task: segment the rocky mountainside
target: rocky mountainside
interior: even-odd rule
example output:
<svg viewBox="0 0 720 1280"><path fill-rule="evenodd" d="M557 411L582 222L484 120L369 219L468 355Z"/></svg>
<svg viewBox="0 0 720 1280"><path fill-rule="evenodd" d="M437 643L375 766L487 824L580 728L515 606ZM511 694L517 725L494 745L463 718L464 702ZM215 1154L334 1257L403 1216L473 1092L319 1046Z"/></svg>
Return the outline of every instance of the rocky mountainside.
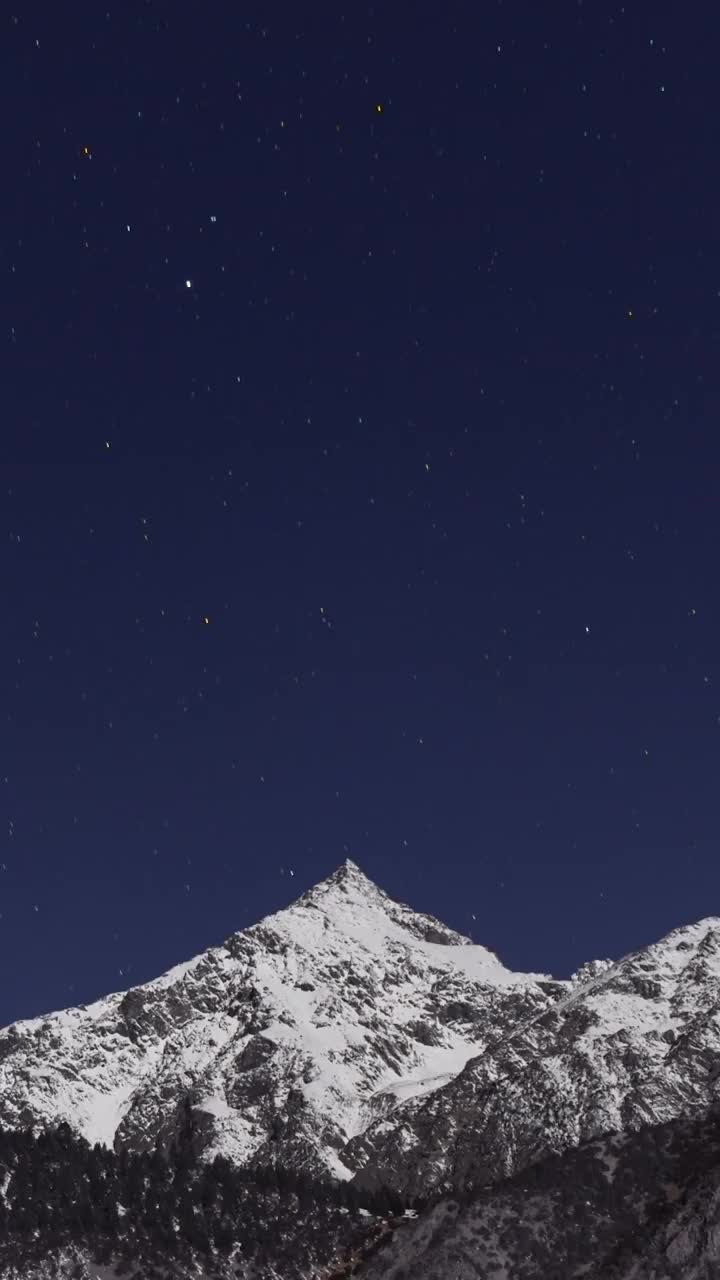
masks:
<svg viewBox="0 0 720 1280"><path fill-rule="evenodd" d="M350 861L292 905L152 982L83 1007L16 1024L0 1032L0 1127L42 1132L60 1122L122 1163L107 1173L128 1201L117 1239L101 1235L105 1269L99 1271L90 1227L54 1228L65 1252L37 1257L37 1231L17 1203L11 1254L23 1257L18 1275L114 1276L118 1249L137 1250L138 1276L238 1275L250 1280L333 1280L343 1277L479 1280L663 1280L720 1276L720 920L707 918L617 962L590 962L570 981L509 972L493 953L388 897ZM214 1213L200 1170L228 1168L252 1177L281 1176L260 1205L242 1190L251 1227ZM166 1240L183 1234L184 1261L162 1269L144 1234L155 1219L155 1203L164 1205ZM286 1224L307 1214L307 1186L324 1188L307 1264L293 1248ZM199 1204L166 1170L179 1155L193 1165ZM242 1241L254 1233L278 1246L248 1261ZM283 1200L288 1171L303 1180L305 1204ZM216 1257L214 1241L232 1237L237 1255ZM24 1184L8 1165L0 1188ZM1 1280L17 1274L1 1264ZM206 1242L196 1258L196 1236Z"/></svg>
<svg viewBox="0 0 720 1280"><path fill-rule="evenodd" d="M89 1005L16 1024L0 1032L0 1124L12 1127L66 1122L88 1141L135 1151L169 1147L180 1130L191 1131L194 1149L209 1158L221 1153L237 1163L269 1160L349 1179L353 1168L343 1160L347 1145L370 1126L380 1133L400 1102L427 1096L457 1075L467 1061L520 1023L549 1009L564 987L536 975L510 974L493 954L433 920L391 900L348 861L337 872L290 906L154 981Z"/></svg>
<svg viewBox="0 0 720 1280"><path fill-rule="evenodd" d="M495 1187L464 1197L441 1199L415 1221L407 1222L388 1235L375 1255L356 1273L359 1280L541 1280L709 1280L720 1275L720 1108L701 1117L685 1118L623 1134L610 1134L558 1156L548 1157Z"/></svg>
<svg viewBox="0 0 720 1280"><path fill-rule="evenodd" d="M127 1158L71 1139L61 1131L38 1136L0 1133L0 1276L5 1280L167 1280L395 1280L619 1280L715 1280L720 1272L720 1107L701 1117L683 1118L630 1133L610 1134L558 1156L550 1156L491 1188L431 1203L421 1212L362 1207L350 1183L321 1183L272 1171L239 1170L226 1161L202 1162L180 1149L167 1159L153 1152Z"/></svg>
<svg viewBox="0 0 720 1280"><path fill-rule="evenodd" d="M355 1165L362 1185L388 1185L411 1195L448 1185L461 1191L498 1181L553 1152L560 1152L608 1132L630 1130L705 1111L720 1095L720 920L710 919L674 931L661 941L612 965L588 966L552 1006L518 1022L511 1031L495 1036L451 1081L428 1097L414 1096L395 1109L391 1125L374 1122L350 1142L344 1158Z"/></svg>

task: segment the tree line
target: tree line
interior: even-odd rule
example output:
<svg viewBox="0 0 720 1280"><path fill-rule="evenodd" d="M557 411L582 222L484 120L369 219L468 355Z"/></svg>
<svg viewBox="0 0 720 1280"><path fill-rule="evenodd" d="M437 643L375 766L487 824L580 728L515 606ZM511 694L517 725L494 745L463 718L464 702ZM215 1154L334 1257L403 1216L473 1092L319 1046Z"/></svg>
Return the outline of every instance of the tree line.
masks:
<svg viewBox="0 0 720 1280"><path fill-rule="evenodd" d="M139 1153L91 1145L62 1123L52 1131L0 1130L0 1264L17 1266L70 1246L86 1250L99 1264L114 1259L163 1261L238 1257L259 1264L271 1260L276 1267L286 1261L288 1272L361 1247L371 1231L371 1220L384 1220L402 1213L405 1206L400 1198L386 1188L370 1194L350 1185L278 1165L239 1167L220 1155L208 1162L197 1158L182 1137L167 1151L160 1149Z"/></svg>

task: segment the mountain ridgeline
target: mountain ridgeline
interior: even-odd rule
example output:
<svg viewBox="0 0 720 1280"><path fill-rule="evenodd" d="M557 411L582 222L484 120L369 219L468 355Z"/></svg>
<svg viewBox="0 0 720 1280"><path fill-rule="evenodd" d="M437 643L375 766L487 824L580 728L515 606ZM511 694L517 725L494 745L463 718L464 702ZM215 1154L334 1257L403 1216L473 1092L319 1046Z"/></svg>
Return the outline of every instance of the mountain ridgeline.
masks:
<svg viewBox="0 0 720 1280"><path fill-rule="evenodd" d="M692 924L617 962L591 962L569 981L512 972L489 950L390 898L349 861L295 903L153 981L84 1006L16 1024L0 1032L0 1280L72 1276L79 1280L108 1280L120 1274L157 1277L243 1277L247 1280L306 1280L354 1275L412 1280L572 1280L656 1280L720 1276L720 920Z"/></svg>

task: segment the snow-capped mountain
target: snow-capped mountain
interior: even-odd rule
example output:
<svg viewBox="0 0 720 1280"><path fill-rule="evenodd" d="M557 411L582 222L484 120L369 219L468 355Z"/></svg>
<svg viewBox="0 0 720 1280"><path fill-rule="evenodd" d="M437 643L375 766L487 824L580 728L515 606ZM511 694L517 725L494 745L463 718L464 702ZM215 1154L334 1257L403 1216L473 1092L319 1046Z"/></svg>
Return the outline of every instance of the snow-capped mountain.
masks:
<svg viewBox="0 0 720 1280"><path fill-rule="evenodd" d="M195 1159L195 1185L221 1205L212 1230L233 1234L222 1197L232 1194L227 1168L246 1169L239 1194L273 1244L240 1272L250 1280L337 1280L346 1276L518 1280L595 1276L595 1280L659 1280L720 1274L720 920L712 918L680 929L618 962L590 961L569 981L508 971L492 952L389 897L348 862L296 902L154 981L84 1006L0 1030L0 1129L32 1128L40 1152L43 1132L64 1121L76 1135L119 1152L170 1152L170 1162L147 1153L146 1173L136 1176L124 1155L102 1176L97 1155L68 1154L77 1175L104 1189L114 1177L128 1215L143 1178L148 1206L152 1178L160 1189L156 1208L144 1208L143 1231L164 1202L165 1228L173 1239L172 1204L180 1204L185 1254L160 1275L195 1276L197 1218L165 1171L178 1159ZM24 1213L40 1156L10 1145L0 1209L15 1226L6 1246L20 1270L0 1269L0 1278L117 1275L113 1241L89 1218L85 1245L74 1225L59 1252L42 1257L36 1229ZM313 1187L318 1195L310 1262L296 1261L288 1224L307 1217ZM210 1248L201 1262L207 1276L237 1275L233 1262ZM387 1188L405 1205L415 1198L425 1205L417 1219L398 1217ZM136 1238L141 1259L149 1246L128 1230L117 1244L126 1260ZM288 1170L296 1180L292 1215L282 1203ZM54 1160L62 1165L63 1138L50 1137ZM98 1272L94 1240L112 1263Z"/></svg>
<svg viewBox="0 0 720 1280"><path fill-rule="evenodd" d="M560 1152L605 1133L631 1130L704 1111L720 1097L720 919L709 919L674 931L659 942L614 964L587 967L553 1006L518 1021L512 1030L495 1037L448 1083L425 1098L416 1095L395 1109L391 1125L374 1122L350 1142L344 1159L358 1168L360 1181L367 1186L383 1184L421 1195L446 1183L460 1190L496 1182L554 1152Z"/></svg>
<svg viewBox="0 0 720 1280"><path fill-rule="evenodd" d="M151 982L85 1006L18 1023L0 1032L0 1125L48 1126L64 1120L89 1141L136 1151L169 1146L180 1130L203 1155L223 1154L235 1162L273 1161L349 1179L361 1150L346 1164L345 1152L369 1130L371 1139L362 1156L393 1130L396 1110L430 1097L455 1079L466 1063L524 1023L550 1011L567 987L538 975L513 974L490 952L431 919L393 901L348 861L337 872L288 907Z"/></svg>

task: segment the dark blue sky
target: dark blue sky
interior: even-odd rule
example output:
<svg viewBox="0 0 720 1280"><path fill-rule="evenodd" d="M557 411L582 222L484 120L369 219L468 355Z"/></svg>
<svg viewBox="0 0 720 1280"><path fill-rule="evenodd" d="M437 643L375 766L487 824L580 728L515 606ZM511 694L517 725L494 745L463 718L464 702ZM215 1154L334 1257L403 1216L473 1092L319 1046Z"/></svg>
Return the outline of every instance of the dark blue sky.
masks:
<svg viewBox="0 0 720 1280"><path fill-rule="evenodd" d="M316 5L257 3L214 6L107 0L108 5L35 3L2 20L3 200L0 212L1 489L0 959L4 974L0 1022L82 1000L146 979L286 902L349 855L390 891L495 947L509 965L566 973L593 955L617 955L688 919L719 911L720 609L717 562L720 545L720 292L717 29L715 10L595 3Z"/></svg>

